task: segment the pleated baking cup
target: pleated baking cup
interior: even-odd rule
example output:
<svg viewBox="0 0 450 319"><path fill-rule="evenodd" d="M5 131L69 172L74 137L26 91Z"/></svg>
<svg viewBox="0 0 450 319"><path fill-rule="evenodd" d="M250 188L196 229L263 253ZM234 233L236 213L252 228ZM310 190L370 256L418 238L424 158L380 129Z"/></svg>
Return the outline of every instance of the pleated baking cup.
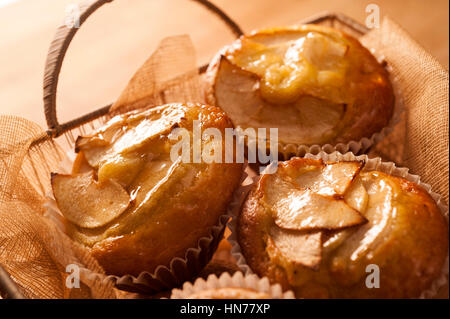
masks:
<svg viewBox="0 0 450 319"><path fill-rule="evenodd" d="M350 152L343 154L339 152L334 152L330 154L325 152L321 152L318 154L307 154L303 157L314 159L321 159L324 161L364 161L365 164L363 170L368 171L378 170L384 173L403 178L419 185L432 197L448 224L449 220L449 209L440 195L432 191L431 186L421 181L419 175L410 174L408 168L402 167L398 167L392 162L384 162L380 157L370 158L366 155L361 155L357 156ZM237 219L240 213L240 207L229 212L233 219L229 222L229 226L231 233L228 239L232 247L231 252L232 256L236 259L238 266L245 275L253 274L254 273L247 263L239 245L237 231ZM439 293L439 289L448 284L449 280L449 256L447 253L447 257L444 263L442 271L440 276L434 280L431 286L420 294L417 298L424 299L433 298ZM244 187L248 192L257 182L260 176L253 176L252 182Z"/></svg>
<svg viewBox="0 0 450 319"><path fill-rule="evenodd" d="M231 200L224 214L220 215L216 224L209 229L207 236L199 238L195 247L188 248L183 257L175 257L166 265L159 265L153 272L143 271L137 277L130 274L121 276L109 275L94 273L87 269L83 269L84 275L96 277L100 280L108 281L112 281L118 289L145 294L152 294L179 286L184 282L193 278L208 264L222 239L227 224L231 217L230 212L236 210L233 208L239 204L237 202L240 198L241 187L238 187L234 192ZM65 233L64 218L57 206L53 194L49 193L45 205L46 209L45 216L51 220ZM62 161L60 170L63 172L69 172L72 165L74 156L72 154L68 154L67 158ZM245 172L245 165L243 165L242 174L240 184L242 185L247 176Z"/></svg>
<svg viewBox="0 0 450 319"><path fill-rule="evenodd" d="M170 299L190 299L191 295L199 293L203 291L224 288L240 288L247 289L266 294L273 299L295 299L294 295L292 291L286 291L284 292L279 284L270 284L268 277L260 278L255 275L245 275L241 272L237 272L232 275L228 273L223 273L218 278L215 274L209 275L207 279L199 278L193 283L189 282L184 283L181 289L173 289Z"/></svg>
<svg viewBox="0 0 450 319"><path fill-rule="evenodd" d="M367 137L357 140L352 140L345 143L329 144L325 144L321 145L317 144L310 145L291 143L284 143L276 141L278 152L279 160L287 160L295 156L302 157L309 153L312 154L318 154L323 151L330 154L336 151L344 154L348 152L355 154L364 154L373 146L381 141L393 131L395 127L400 121L405 110L402 91L399 79L393 74L391 66L386 64L385 68L388 72L390 81L392 85L395 98L393 114L387 126ZM217 104L215 99L213 85L218 68L217 66L222 56L229 46L227 46L220 50L212 60L204 77L204 88L208 103L215 105ZM385 57L374 49L366 46L381 65L386 63Z"/></svg>

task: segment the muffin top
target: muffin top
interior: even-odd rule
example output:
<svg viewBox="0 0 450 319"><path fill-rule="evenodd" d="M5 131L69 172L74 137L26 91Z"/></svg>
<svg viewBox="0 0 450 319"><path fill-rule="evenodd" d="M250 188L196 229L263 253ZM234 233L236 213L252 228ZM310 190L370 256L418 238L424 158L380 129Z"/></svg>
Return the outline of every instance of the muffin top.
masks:
<svg viewBox="0 0 450 319"><path fill-rule="evenodd" d="M395 298L418 297L441 273L448 250L448 224L430 195L418 185L407 180L380 172L364 170L364 163L352 161L326 162L319 160L295 158L280 164L276 173L262 175L244 203L238 222L238 238L243 253L249 266L260 276L268 276L272 281L281 283L284 288L294 290L297 297L314 298ZM373 269L378 270L380 286L376 288L367 287L366 278Z"/></svg>
<svg viewBox="0 0 450 319"><path fill-rule="evenodd" d="M144 270L151 271L159 265L167 265L174 257L184 257L187 248L196 247L200 237L209 236L210 229L218 224L220 215L224 214L242 173L242 164L220 161L208 163L203 160L194 163L192 147L194 124L201 129L214 128L223 133L232 124L224 112L215 107L193 104L171 104L144 110L136 111L116 116L90 136L79 137L76 142L77 157L71 175L53 174L52 179L53 192L58 206L65 218L67 231L73 239L91 248L92 252L109 274L138 274ZM192 148L185 159L180 148L173 157L173 147L187 134L187 146ZM219 149L224 157L224 142L213 148L207 148L218 141L203 139L200 135L199 145L204 149ZM180 134L176 133L175 129L186 129Z"/></svg>
<svg viewBox="0 0 450 319"><path fill-rule="evenodd" d="M244 128L278 128L278 141L285 144L291 143L306 145L345 142L371 136L387 125L392 117L394 105L394 95L387 71L356 39L335 29L313 25L303 25L298 27L280 28L259 31L242 37L221 51L211 63L207 75L209 84L206 95L209 103L219 106L229 115L235 125Z"/></svg>

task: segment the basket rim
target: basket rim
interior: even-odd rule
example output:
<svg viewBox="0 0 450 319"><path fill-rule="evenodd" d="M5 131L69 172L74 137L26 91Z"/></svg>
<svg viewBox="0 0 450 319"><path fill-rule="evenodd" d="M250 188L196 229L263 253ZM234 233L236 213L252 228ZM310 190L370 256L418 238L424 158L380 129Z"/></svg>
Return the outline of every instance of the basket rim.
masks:
<svg viewBox="0 0 450 319"><path fill-rule="evenodd" d="M65 56L71 42L81 27L94 12L104 5L112 2L115 0L85 0L77 6L76 11L69 13L66 21L74 22L64 24L57 28L56 34L50 45L47 56L45 66L43 82L43 92L44 112L48 128L48 132L50 136L56 137L71 129L99 116L106 113L109 109L109 105L65 123L60 124L57 117L56 100L59 77ZM223 22L234 35L238 37L244 34L236 22L227 15L224 11L208 0L190 0L200 5L206 9Z"/></svg>

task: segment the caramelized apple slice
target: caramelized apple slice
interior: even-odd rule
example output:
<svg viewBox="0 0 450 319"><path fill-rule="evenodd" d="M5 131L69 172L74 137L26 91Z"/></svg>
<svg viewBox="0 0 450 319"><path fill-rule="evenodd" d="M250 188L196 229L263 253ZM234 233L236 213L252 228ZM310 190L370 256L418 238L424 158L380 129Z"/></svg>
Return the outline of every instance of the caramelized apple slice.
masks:
<svg viewBox="0 0 450 319"><path fill-rule="evenodd" d="M364 214L369 200L368 194L364 186L361 181L361 179L358 175L352 183L345 194L344 199L347 204L361 213Z"/></svg>
<svg viewBox="0 0 450 319"><path fill-rule="evenodd" d="M323 167L318 167L297 177L296 180L297 184L302 188L309 189L317 194L329 196L343 196L355 177L359 172L363 164L362 162L352 161L347 162L328 163Z"/></svg>
<svg viewBox="0 0 450 319"><path fill-rule="evenodd" d="M265 100L277 105L292 103L296 101L301 95L305 95L339 104L351 103L351 97L345 89L347 71L350 66L345 56L349 49L349 45L341 34L326 34L312 29L308 30L297 30L286 31L280 30L274 30L268 34L261 33L243 37L239 40L239 43L228 50L227 58L235 65L260 77L261 93Z"/></svg>
<svg viewBox="0 0 450 319"><path fill-rule="evenodd" d="M269 245L275 246L279 253L290 262L310 268L315 269L319 267L321 260L322 243L321 242L322 232L302 232L282 229L273 225L270 230Z"/></svg>
<svg viewBox="0 0 450 319"><path fill-rule="evenodd" d="M132 152L136 150L155 139L158 139L162 135L171 131L175 124L162 120L153 122L149 120L143 120L140 124L133 128L128 129L123 135L119 137L113 145L98 145L93 138L91 143L79 144L76 146L80 149L84 151L86 159L91 166L97 168L100 166L101 162L116 154L124 154Z"/></svg>
<svg viewBox="0 0 450 319"><path fill-rule="evenodd" d="M76 157L73 164L72 170L72 174L86 173L92 170L92 168L86 160L83 152L79 152L76 156Z"/></svg>
<svg viewBox="0 0 450 319"><path fill-rule="evenodd" d="M341 63L342 63L342 59L345 55L349 48L347 44L331 37L315 32L309 32L303 41L299 42L293 49L301 52L304 58L306 58L311 64L315 65L320 69L333 69Z"/></svg>
<svg viewBox="0 0 450 319"><path fill-rule="evenodd" d="M96 182L93 177L93 172L78 174L73 176L69 175L56 174L52 174L51 181L54 195L58 206L62 214L70 221L76 225L83 228L97 228L105 225L123 213L128 207L130 203L130 199L128 194L122 186L113 180L107 180L102 183Z"/></svg>
<svg viewBox="0 0 450 319"><path fill-rule="evenodd" d="M300 188L296 184L285 177L279 176L278 173L270 175L263 175L259 183L261 190L264 194L261 202L272 212L275 223L281 228L297 230L324 229L340 229L364 223L366 220L360 213L346 204L343 200L317 194L310 189Z"/></svg>
<svg viewBox="0 0 450 319"><path fill-rule="evenodd" d="M288 195L283 198L280 197L273 202L274 221L280 227L287 229L303 230L314 229L338 229L352 226L360 224L366 221L364 217L357 211L346 204L343 200L339 200L329 197L318 195L309 190L292 190Z"/></svg>
<svg viewBox="0 0 450 319"><path fill-rule="evenodd" d="M149 142L160 137L162 135L169 133L180 119L184 113L176 109L171 112L165 112L165 115L158 114L159 118L156 117L143 119L136 127L130 129L114 143L113 147L114 153L126 153L135 151Z"/></svg>
<svg viewBox="0 0 450 319"><path fill-rule="evenodd" d="M361 173L360 178L368 197L367 203L364 214L368 221L366 224L358 228L351 237L342 244L337 250L335 260L339 259L347 263L346 267L351 267L349 263L364 263L366 256L383 244L392 231L393 223L397 222L396 227L401 227L399 225L400 221L396 220L395 197L396 189L396 185L390 181L391 177L385 174L374 171Z"/></svg>
<svg viewBox="0 0 450 319"><path fill-rule="evenodd" d="M148 194L157 186L160 181L166 179L164 178L173 172L175 164L168 158L162 155L162 157L149 161L147 161L137 177L132 182L129 187L130 195L131 193L137 205L144 201Z"/></svg>
<svg viewBox="0 0 450 319"><path fill-rule="evenodd" d="M161 136L170 132L184 116L184 110L174 107L168 106L164 106L150 110L154 112L148 112L146 116L138 116L136 120L132 115L130 118L124 118L120 121L115 122L115 125L110 128L110 130L116 130L117 133L115 138L105 139L101 132L95 136L89 137L79 137L76 142L76 151L84 151L86 160L93 168L99 168L100 162L115 154L126 154L135 151ZM108 133L113 136L113 131Z"/></svg>

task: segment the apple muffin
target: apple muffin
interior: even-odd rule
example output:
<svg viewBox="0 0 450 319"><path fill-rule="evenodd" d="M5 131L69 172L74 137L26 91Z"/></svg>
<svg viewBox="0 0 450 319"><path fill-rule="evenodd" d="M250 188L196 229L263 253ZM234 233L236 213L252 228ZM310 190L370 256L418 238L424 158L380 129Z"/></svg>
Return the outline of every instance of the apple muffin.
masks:
<svg viewBox="0 0 450 319"><path fill-rule="evenodd" d="M405 179L374 170L364 170L364 163L356 161L325 162L313 159L294 158L280 163L276 174L262 174L244 202L237 222L237 236L242 253L251 269L260 276L267 276L271 281L280 283L284 289L292 289L298 298L416 298L440 276L448 253L448 223L431 196L421 186Z"/></svg>
<svg viewBox="0 0 450 319"><path fill-rule="evenodd" d="M197 248L201 238L210 236L211 228L219 224L219 217L225 213L234 191L238 187L242 172L242 164L222 161L193 162L193 149L184 159L177 150L175 158L171 154L172 148L181 140L174 130L180 127L188 139L187 146L192 148L194 123L198 123L201 132L208 128L217 128L222 134L233 125L224 112L216 107L192 104L170 104L141 111L135 111L114 117L104 126L89 136L79 137L76 142L77 157L71 175L52 174L52 186L57 205L65 218L67 232L76 241L88 247L107 273L119 276L129 274L136 276L145 271L152 273L160 265L168 266L175 257L184 258L188 248ZM202 138L196 142L202 150L219 149L224 157L224 143ZM201 249L214 249L208 246Z"/></svg>
<svg viewBox="0 0 450 319"><path fill-rule="evenodd" d="M278 28L258 31L242 37L220 51L210 64L207 73L206 97L208 102L221 108L228 114L235 126L243 129L278 128L278 145L318 145L344 143L370 137L388 125L394 110L394 92L386 70L358 40L336 29L314 25L303 25L294 27Z"/></svg>

